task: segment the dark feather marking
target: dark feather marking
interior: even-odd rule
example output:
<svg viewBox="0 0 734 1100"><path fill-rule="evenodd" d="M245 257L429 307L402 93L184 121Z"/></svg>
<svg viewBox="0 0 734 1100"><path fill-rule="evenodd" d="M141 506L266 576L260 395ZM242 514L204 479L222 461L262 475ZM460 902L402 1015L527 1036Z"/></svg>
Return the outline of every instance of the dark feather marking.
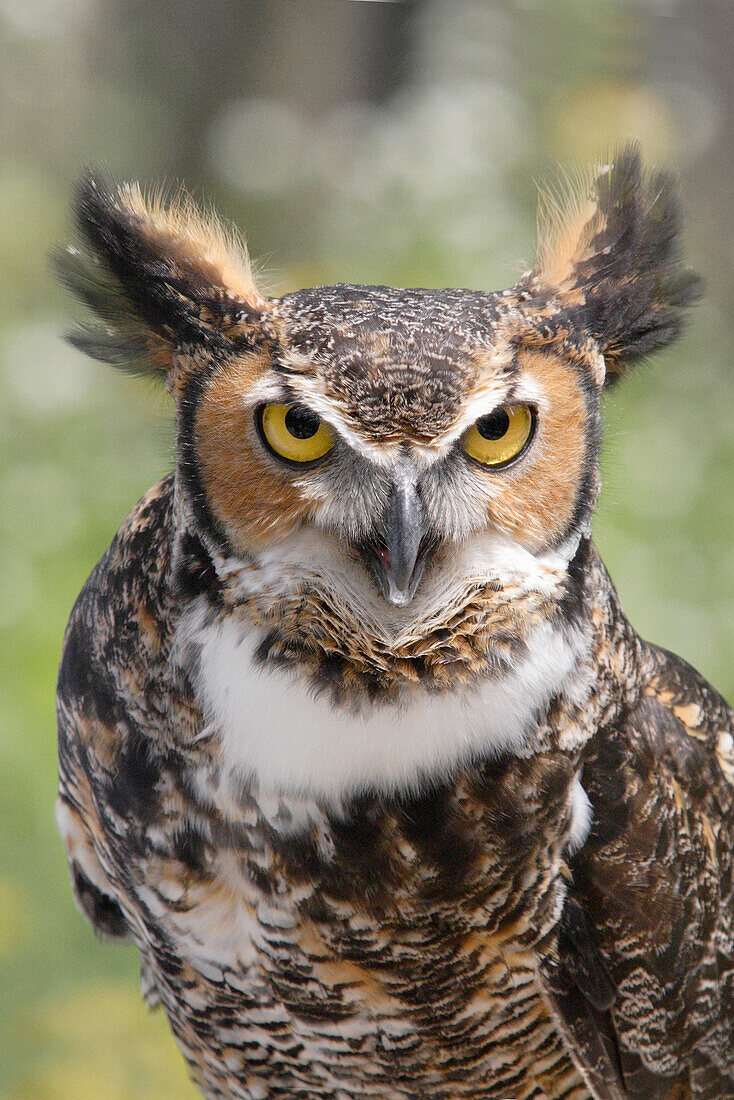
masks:
<svg viewBox="0 0 734 1100"><path fill-rule="evenodd" d="M430 896L450 898L460 890L481 852L481 845L477 837L470 832L455 812L450 794L445 787L440 787L420 797L398 799L395 803L398 826L409 841L416 846L419 857L435 870L435 876L427 891Z"/></svg>
<svg viewBox="0 0 734 1100"><path fill-rule="evenodd" d="M587 613L587 596L586 589L591 548L591 540L582 536L576 551L567 568L567 575L564 585L564 593L557 605L559 617L570 625L578 624L583 621Z"/></svg>
<svg viewBox="0 0 734 1100"><path fill-rule="evenodd" d="M217 367L216 363L209 363L198 371L189 379L179 400L179 425L177 445L178 455L177 475L183 484L201 535L205 536L215 549L226 557L232 556L232 551L222 525L215 519L208 502L201 478L196 446L196 416L203 392Z"/></svg>
<svg viewBox="0 0 734 1100"><path fill-rule="evenodd" d="M202 877L208 877L208 845L202 833L191 822L187 822L174 832L171 841L172 852L176 859L183 863L188 869Z"/></svg>
<svg viewBox="0 0 734 1100"><path fill-rule="evenodd" d="M601 953L594 924L579 903L569 896L564 907L559 929L558 950L565 976L576 986L593 1007L602 1012L608 1010L615 1001L615 987L607 965Z"/></svg>
<svg viewBox="0 0 734 1100"><path fill-rule="evenodd" d="M204 594L215 607L220 607L222 602L221 585L210 555L200 537L187 530L176 543L173 585L175 593L183 599L193 599Z"/></svg>
<svg viewBox="0 0 734 1100"><path fill-rule="evenodd" d="M91 658L89 633L83 620L76 620L67 633L58 677L57 690L60 699L73 700L84 714L94 715L105 725L114 726L125 714L112 677Z"/></svg>
<svg viewBox="0 0 734 1100"><path fill-rule="evenodd" d="M129 729L117 757L116 768L107 785L106 798L113 811L125 819L132 817L144 826L153 820L158 811L155 788L161 776L162 762L158 750L148 740L133 729Z"/></svg>
<svg viewBox="0 0 734 1100"><path fill-rule="evenodd" d="M92 925L99 934L105 937L127 940L130 934L127 922L119 905L108 895L104 893L88 879L75 861L70 866L74 891L76 897Z"/></svg>

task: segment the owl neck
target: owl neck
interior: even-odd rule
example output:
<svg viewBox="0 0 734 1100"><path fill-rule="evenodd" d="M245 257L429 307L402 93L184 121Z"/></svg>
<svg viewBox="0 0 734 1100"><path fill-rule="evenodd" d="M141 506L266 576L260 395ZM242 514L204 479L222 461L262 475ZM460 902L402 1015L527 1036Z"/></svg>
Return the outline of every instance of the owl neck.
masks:
<svg viewBox="0 0 734 1100"><path fill-rule="evenodd" d="M262 790L296 792L334 802L353 790L400 791L443 779L463 763L506 753L522 756L557 750L575 755L601 724L611 721L633 687L636 638L621 612L614 588L591 541L583 538L570 565L551 574L541 591L536 584L486 582L471 589L462 604L420 630L392 637L367 629L351 611L307 585L287 595L258 588L250 574L255 566L212 558L187 569L202 579L202 590L189 601L177 634L180 650L197 671L194 684L197 699L210 727L219 730L222 764L239 779L255 776Z"/></svg>

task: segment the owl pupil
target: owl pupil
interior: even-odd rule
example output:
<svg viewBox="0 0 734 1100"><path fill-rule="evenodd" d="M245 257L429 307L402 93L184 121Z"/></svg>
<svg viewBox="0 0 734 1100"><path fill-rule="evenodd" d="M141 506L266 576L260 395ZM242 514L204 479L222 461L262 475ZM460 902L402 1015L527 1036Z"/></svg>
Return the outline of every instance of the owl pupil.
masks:
<svg viewBox="0 0 734 1100"><path fill-rule="evenodd" d="M308 439L315 435L320 425L320 418L313 412L300 406L291 406L285 417L285 427L291 435L298 439Z"/></svg>
<svg viewBox="0 0 734 1100"><path fill-rule="evenodd" d="M479 419L476 423L476 427L480 435L487 440L499 440L507 433L510 423L510 419L506 410L501 408L494 411L490 414Z"/></svg>

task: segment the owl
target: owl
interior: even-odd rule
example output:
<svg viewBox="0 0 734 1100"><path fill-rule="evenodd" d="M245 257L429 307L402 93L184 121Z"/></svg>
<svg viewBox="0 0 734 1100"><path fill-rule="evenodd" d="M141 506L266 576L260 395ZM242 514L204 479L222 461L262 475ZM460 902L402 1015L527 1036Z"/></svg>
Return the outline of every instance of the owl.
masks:
<svg viewBox="0 0 734 1100"><path fill-rule="evenodd" d="M82 590L66 631L58 683L59 817L77 904L98 934L138 946L145 1000L162 1006L195 1082L207 1097L246 1100L505 1100L734 1098L734 713L685 661L642 640L628 622L590 535L597 496L601 395L639 359L676 338L700 284L680 263L678 203L670 176L643 168L638 149L629 145L544 220L535 267L503 293L336 284L267 298L257 288L241 241L185 198L168 203L90 174L80 182L74 206L80 244L57 257L62 278L97 317L72 340L94 358L161 378L176 405L176 467L134 507Z"/></svg>

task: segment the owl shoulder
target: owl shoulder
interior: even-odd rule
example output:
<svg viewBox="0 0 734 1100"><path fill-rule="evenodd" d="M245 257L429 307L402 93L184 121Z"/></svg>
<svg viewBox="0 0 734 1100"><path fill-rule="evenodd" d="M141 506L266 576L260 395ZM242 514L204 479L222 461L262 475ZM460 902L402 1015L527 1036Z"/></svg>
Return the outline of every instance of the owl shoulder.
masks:
<svg viewBox="0 0 734 1100"><path fill-rule="evenodd" d="M593 824L587 841L572 862L573 882L564 918L572 931L561 934L559 967L554 973L558 1007L581 1049L593 1050L589 1035L603 1036L614 1075L627 1096L665 1097L674 1081L694 1096L734 1096L734 821L734 713L708 683L682 659L655 647L643 646L641 691L635 705L611 728L599 732L586 749L582 780L593 810ZM595 967L603 970L608 995L594 1006Z"/></svg>

